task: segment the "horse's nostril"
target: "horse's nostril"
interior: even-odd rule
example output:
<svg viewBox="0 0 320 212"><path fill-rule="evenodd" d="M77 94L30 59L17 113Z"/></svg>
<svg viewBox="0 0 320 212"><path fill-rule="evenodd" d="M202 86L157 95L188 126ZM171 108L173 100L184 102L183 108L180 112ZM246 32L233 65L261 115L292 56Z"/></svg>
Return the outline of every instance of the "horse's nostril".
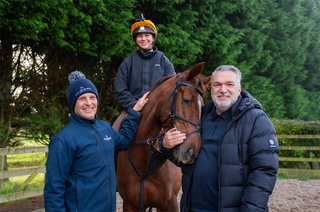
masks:
<svg viewBox="0 0 320 212"><path fill-rule="evenodd" d="M187 159L191 159L194 155L194 149L195 148L191 147L187 149L186 154Z"/></svg>

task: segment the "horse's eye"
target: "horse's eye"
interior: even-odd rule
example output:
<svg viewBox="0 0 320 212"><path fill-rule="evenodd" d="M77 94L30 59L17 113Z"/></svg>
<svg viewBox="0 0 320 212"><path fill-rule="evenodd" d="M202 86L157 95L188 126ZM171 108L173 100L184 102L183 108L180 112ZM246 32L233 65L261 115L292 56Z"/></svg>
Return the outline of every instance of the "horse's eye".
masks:
<svg viewBox="0 0 320 212"><path fill-rule="evenodd" d="M182 100L189 105L189 102L188 98L184 97L183 96Z"/></svg>

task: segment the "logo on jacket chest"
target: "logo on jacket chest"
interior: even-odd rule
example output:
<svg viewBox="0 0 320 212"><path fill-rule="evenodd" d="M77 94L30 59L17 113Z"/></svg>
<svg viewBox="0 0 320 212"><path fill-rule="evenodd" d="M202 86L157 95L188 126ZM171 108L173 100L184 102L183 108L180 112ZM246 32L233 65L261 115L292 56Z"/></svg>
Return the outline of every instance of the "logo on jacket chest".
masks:
<svg viewBox="0 0 320 212"><path fill-rule="evenodd" d="M105 138L103 139L106 141L112 140L111 139L111 137L107 137L109 136L107 134Z"/></svg>

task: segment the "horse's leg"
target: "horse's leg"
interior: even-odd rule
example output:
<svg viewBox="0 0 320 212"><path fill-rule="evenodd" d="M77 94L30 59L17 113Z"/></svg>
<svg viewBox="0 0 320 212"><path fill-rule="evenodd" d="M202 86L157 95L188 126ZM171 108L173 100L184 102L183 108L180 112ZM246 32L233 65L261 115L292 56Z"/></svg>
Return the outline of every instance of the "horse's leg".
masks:
<svg viewBox="0 0 320 212"><path fill-rule="evenodd" d="M173 198L169 200L171 201L168 202L168 211L175 211L179 212L179 206L177 198L177 196L173 195Z"/></svg>
<svg viewBox="0 0 320 212"><path fill-rule="evenodd" d="M171 199L168 201L166 206L160 209L161 208L157 208L157 212L179 212L179 205L177 200L177 196L173 195Z"/></svg>
<svg viewBox="0 0 320 212"><path fill-rule="evenodd" d="M139 206L138 208L134 207L134 205L133 205L128 202L124 200L123 201L123 212L139 212L140 210ZM144 211L146 211L145 209Z"/></svg>
<svg viewBox="0 0 320 212"><path fill-rule="evenodd" d="M167 205L161 209L157 209L157 212L179 212L179 206L177 198L177 196L173 191L172 197L167 203Z"/></svg>

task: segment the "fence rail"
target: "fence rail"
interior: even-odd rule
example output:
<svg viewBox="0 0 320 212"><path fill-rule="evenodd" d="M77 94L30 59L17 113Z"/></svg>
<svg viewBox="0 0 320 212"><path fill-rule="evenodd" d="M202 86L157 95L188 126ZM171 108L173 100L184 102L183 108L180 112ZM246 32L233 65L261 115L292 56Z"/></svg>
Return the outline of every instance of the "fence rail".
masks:
<svg viewBox="0 0 320 212"><path fill-rule="evenodd" d="M279 168L277 173L282 173L286 175L289 179L305 177L316 178L320 178L320 170L301 169L283 168ZM309 162L316 163L316 162L320 163L320 158L307 158L287 157L279 157L279 161L303 162ZM280 151L283 150L311 150L320 151L320 146L280 146ZM320 135L277 135L278 139L282 138L295 139L320 139Z"/></svg>
<svg viewBox="0 0 320 212"><path fill-rule="evenodd" d="M20 154L24 154L40 152L48 152L48 146L44 146L40 147L14 148L0 148L0 192L2 179L13 177L26 175L30 175L24 183L22 187L25 188L37 174L46 172L45 168L45 164L46 160L41 163L38 168L33 168L25 169L10 171L3 171L4 161L4 156L7 155ZM283 173L289 178L309 177L314 178L320 178L320 170L298 169L279 168L278 173ZM43 193L43 189L35 189L35 190L19 192L5 195L0 195L0 203L27 198L28 198L44 194ZM320 151L320 146L280 146L280 150L311 150ZM300 139L320 139L320 135L277 135L277 138ZM303 158L283 157L279 157L279 161L317 162L320 162L320 158Z"/></svg>
<svg viewBox="0 0 320 212"><path fill-rule="evenodd" d="M45 167L46 159L42 161L38 168L32 168L24 169L9 171L3 171L4 163L4 159L5 155L24 154L40 152L45 152L49 151L47 146L43 146L42 147L38 147L16 148L0 148L0 191L1 193L2 183L2 179L6 179L6 178L19 176L30 175L23 184L21 188L24 189L34 178L37 174L41 173L45 173L46 171ZM4 195L0 195L0 203L8 202L10 201L28 198L40 195L44 194L43 193L43 189L33 189L35 190L25 191L20 192Z"/></svg>
<svg viewBox="0 0 320 212"><path fill-rule="evenodd" d="M320 139L320 135L277 135L277 138L287 138L294 139L292 138L301 139Z"/></svg>

